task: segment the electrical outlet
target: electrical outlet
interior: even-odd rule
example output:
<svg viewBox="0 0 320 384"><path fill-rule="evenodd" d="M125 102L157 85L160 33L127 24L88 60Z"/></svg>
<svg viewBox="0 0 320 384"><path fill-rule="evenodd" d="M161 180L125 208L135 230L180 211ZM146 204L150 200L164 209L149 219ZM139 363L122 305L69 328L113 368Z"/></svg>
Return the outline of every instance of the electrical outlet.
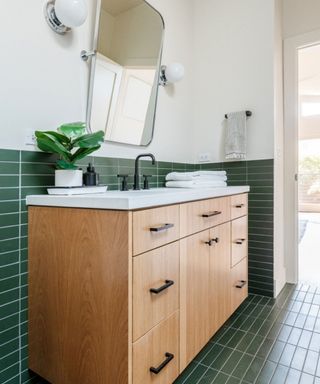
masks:
<svg viewBox="0 0 320 384"><path fill-rule="evenodd" d="M25 137L25 145L35 146L36 144L36 138L33 130L28 130Z"/></svg>
<svg viewBox="0 0 320 384"><path fill-rule="evenodd" d="M198 161L201 163L209 163L211 160L211 155L208 153L202 153L198 155Z"/></svg>

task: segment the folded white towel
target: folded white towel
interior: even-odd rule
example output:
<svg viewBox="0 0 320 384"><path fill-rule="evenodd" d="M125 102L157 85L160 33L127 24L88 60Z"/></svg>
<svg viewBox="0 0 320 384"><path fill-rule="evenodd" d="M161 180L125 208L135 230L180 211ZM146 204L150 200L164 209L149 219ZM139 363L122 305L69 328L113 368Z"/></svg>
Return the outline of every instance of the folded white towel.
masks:
<svg viewBox="0 0 320 384"><path fill-rule="evenodd" d="M226 172L224 171L198 171L194 172L174 172L170 173L166 176L166 180L169 181L191 181L197 179L207 180L211 180L226 181L227 179Z"/></svg>
<svg viewBox="0 0 320 384"><path fill-rule="evenodd" d="M201 182L189 181L167 181L166 183L166 187L169 188L198 188L198 189L203 188L207 188L226 187L227 183L223 181L205 181Z"/></svg>
<svg viewBox="0 0 320 384"><path fill-rule="evenodd" d="M246 144L247 140L246 119L246 111L228 113L226 134L225 153L226 159L236 159L240 160L242 159L246 159Z"/></svg>

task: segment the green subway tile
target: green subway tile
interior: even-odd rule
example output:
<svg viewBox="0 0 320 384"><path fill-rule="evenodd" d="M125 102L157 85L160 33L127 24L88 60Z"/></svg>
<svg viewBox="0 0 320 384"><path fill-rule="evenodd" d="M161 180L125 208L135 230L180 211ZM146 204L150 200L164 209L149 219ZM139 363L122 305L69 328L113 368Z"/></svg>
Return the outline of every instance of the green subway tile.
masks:
<svg viewBox="0 0 320 384"><path fill-rule="evenodd" d="M19 163L12 163L8 162L4 163L0 162L0 175L18 175L19 173Z"/></svg>
<svg viewBox="0 0 320 384"><path fill-rule="evenodd" d="M227 384L241 384L241 380L234 377L229 377L229 378L226 383Z"/></svg>
<svg viewBox="0 0 320 384"><path fill-rule="evenodd" d="M20 302L16 301L3 306L1 309L0 315L0 319L3 319L16 313L19 311L19 303ZM1 357L1 352L0 355Z"/></svg>
<svg viewBox="0 0 320 384"><path fill-rule="evenodd" d="M6 292L0 293L0 306L4 305L19 299L19 295L20 291L19 288L16 288Z"/></svg>
<svg viewBox="0 0 320 384"><path fill-rule="evenodd" d="M53 175L55 172L55 165L53 164L44 164L38 163L40 164L34 163L22 163L21 166L21 174L26 175Z"/></svg>
<svg viewBox="0 0 320 384"><path fill-rule="evenodd" d="M127 159L119 158L118 161L118 165L121 167L125 167L134 168L135 164L135 160L131 159Z"/></svg>
<svg viewBox="0 0 320 384"><path fill-rule="evenodd" d="M260 359L259 357L255 357L252 361L250 365L249 364L248 369L245 374L243 380L250 383L254 383L258 375L262 368L265 361L264 359Z"/></svg>
<svg viewBox="0 0 320 384"><path fill-rule="evenodd" d="M118 167L119 163L119 159L117 158L110 158L98 157L94 157L93 160L95 166L105 166L114 167Z"/></svg>
<svg viewBox="0 0 320 384"><path fill-rule="evenodd" d="M4 214L15 213L19 212L19 201L9 201L7 202L0 202L0 214ZM9 225L11 224L6 224Z"/></svg>
<svg viewBox="0 0 320 384"><path fill-rule="evenodd" d="M19 198L19 189L17 188L0 188L0 201L3 200L18 200Z"/></svg>
<svg viewBox="0 0 320 384"><path fill-rule="evenodd" d="M21 212L21 224L25 224L28 223L28 213L26 212ZM1 216L0 218L1 220Z"/></svg>
<svg viewBox="0 0 320 384"><path fill-rule="evenodd" d="M15 327L8 329L1 333L1 343L4 344L9 342L19 337L19 326L15 326Z"/></svg>
<svg viewBox="0 0 320 384"><path fill-rule="evenodd" d="M20 263L20 272L23 273L27 273L28 271L28 261L24 261Z"/></svg>
<svg viewBox="0 0 320 384"><path fill-rule="evenodd" d="M20 239L20 248L23 249L28 247L28 237L26 236L22 237Z"/></svg>
<svg viewBox="0 0 320 384"><path fill-rule="evenodd" d="M232 349L230 348L224 347L217 357L214 360L210 365L210 366L212 369L221 370L221 369L224 365L227 359L228 359L232 352ZM204 360L207 360L207 356L206 359Z"/></svg>
<svg viewBox="0 0 320 384"><path fill-rule="evenodd" d="M174 383L174 384L193 383L197 383L198 381L203 375L207 370L207 368L201 365L197 365L193 363L190 364L182 374Z"/></svg>
<svg viewBox="0 0 320 384"><path fill-rule="evenodd" d="M263 160L251 160L247 161L247 165L249 169L251 167L262 166L273 166L274 162L274 160L272 159L265 159Z"/></svg>
<svg viewBox="0 0 320 384"><path fill-rule="evenodd" d="M47 188L45 187L22 187L21 190L21 198L24 199L28 196L31 195L40 195L47 194Z"/></svg>
<svg viewBox="0 0 320 384"><path fill-rule="evenodd" d="M55 163L59 157L55 154L45 153L41 152L29 151L21 151L21 160L22 162L41 163Z"/></svg>
<svg viewBox="0 0 320 384"><path fill-rule="evenodd" d="M19 325L19 313L15 313L5 318L0 320L0 333L4 331Z"/></svg>
<svg viewBox="0 0 320 384"><path fill-rule="evenodd" d="M273 340L265 339L262 343L258 351L256 356L262 358L266 358L268 355L271 349L273 344ZM261 334L261 328L259 331L259 334ZM264 337L265 335L266 334L261 335ZM269 330L271 328L270 326Z"/></svg>
<svg viewBox="0 0 320 384"><path fill-rule="evenodd" d="M206 366L210 366L217 358L222 351L224 347L218 344L214 344L208 351L208 353L202 358L200 362L204 365Z"/></svg>
<svg viewBox="0 0 320 384"><path fill-rule="evenodd" d="M22 298L21 301L21 310L24 310L28 308L28 298Z"/></svg>
<svg viewBox="0 0 320 384"><path fill-rule="evenodd" d="M270 381L275 371L277 366L275 363L268 361L267 361L263 367L260 373L256 382L258 384L268 384Z"/></svg>
<svg viewBox="0 0 320 384"><path fill-rule="evenodd" d="M19 374L19 369L20 365L18 361L17 363L12 366L11 366L0 372L0 383L5 383L6 381Z"/></svg>
<svg viewBox="0 0 320 384"><path fill-rule="evenodd" d="M14 238L19 236L19 226L12 226L8 227L4 227L0 228L0 241L2 240ZM1 248L1 242L0 244L0 250Z"/></svg>
<svg viewBox="0 0 320 384"><path fill-rule="evenodd" d="M225 374L221 372L219 372L213 381L210 382L213 384L225 384L228 380L229 376L228 376ZM209 382L210 381L206 382L209 383Z"/></svg>
<svg viewBox="0 0 320 384"><path fill-rule="evenodd" d="M19 362L19 351L17 350L2 358L0 364L0 371Z"/></svg>
<svg viewBox="0 0 320 384"><path fill-rule="evenodd" d="M53 186L54 184L54 176L50 176L30 175L22 175L21 180L22 187L23 186L33 186L31 187L38 186Z"/></svg>
<svg viewBox="0 0 320 384"><path fill-rule="evenodd" d="M10 264L17 263L19 260L19 252L17 249L16 251L0 254L0 268L4 267L8 264Z"/></svg>
<svg viewBox="0 0 320 384"><path fill-rule="evenodd" d="M234 376L240 379L242 379L246 373L253 360L253 356L246 354L244 354L241 359L240 359L233 372L232 371L232 376Z"/></svg>
<svg viewBox="0 0 320 384"><path fill-rule="evenodd" d="M110 175L117 176L119 172L119 168L114 166L108 166L102 167L104 166L97 166L99 167L95 167L95 171L101 176L102 175L106 175L106 176Z"/></svg>
<svg viewBox="0 0 320 384"><path fill-rule="evenodd" d="M10 240L4 240L0 241L0 253L9 252L15 251L15 250L19 249L19 239L12 239Z"/></svg>
<svg viewBox="0 0 320 384"><path fill-rule="evenodd" d="M245 161L236 161L232 162L226 162L222 163L223 168L224 170L228 168L246 168L247 164L247 162Z"/></svg>
<svg viewBox="0 0 320 384"><path fill-rule="evenodd" d="M164 169L168 172L172 171L172 162L164 162L160 161L156 163L158 164L157 165L158 169Z"/></svg>
<svg viewBox="0 0 320 384"><path fill-rule="evenodd" d="M26 202L25 200L21 200L20 203L20 208L21 212L26 212L28 208L27 207Z"/></svg>
<svg viewBox="0 0 320 384"><path fill-rule="evenodd" d="M251 340L252 340L250 344L246 350L246 353L250 354L255 355L259 349L262 343L263 343L264 337L258 334L254 336L251 335ZM253 337L253 341L252 339Z"/></svg>
<svg viewBox="0 0 320 384"><path fill-rule="evenodd" d="M19 162L19 151L15 150L12 150L0 149L0 161L7 162Z"/></svg>
<svg viewBox="0 0 320 384"><path fill-rule="evenodd" d="M28 296L28 286L26 285L20 287L20 292L21 298L24 298Z"/></svg>
<svg viewBox="0 0 320 384"><path fill-rule="evenodd" d="M243 354L242 352L235 350L234 350L222 368L221 371L229 375L231 374L241 358Z"/></svg>
<svg viewBox="0 0 320 384"><path fill-rule="evenodd" d="M13 277L5 278L0 280L0 292L1 292L13 289L19 286L19 276L11 276Z"/></svg>

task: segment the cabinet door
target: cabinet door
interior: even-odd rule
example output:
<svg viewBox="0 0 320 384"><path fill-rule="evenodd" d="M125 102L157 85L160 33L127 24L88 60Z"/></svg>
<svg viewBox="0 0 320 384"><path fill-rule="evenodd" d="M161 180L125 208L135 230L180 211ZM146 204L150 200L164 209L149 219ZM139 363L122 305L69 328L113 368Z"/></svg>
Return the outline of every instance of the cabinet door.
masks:
<svg viewBox="0 0 320 384"><path fill-rule="evenodd" d="M210 232L207 230L181 240L180 247L181 252L180 265L180 277L181 281L180 298L180 315L181 319L180 330L180 341L181 345L180 356L180 368L182 371L208 341L210 337L210 328L209 287L209 275L210 247L207 243L210 239Z"/></svg>
<svg viewBox="0 0 320 384"><path fill-rule="evenodd" d="M247 257L248 251L248 219L247 215L232 221L232 267L239 263L243 259Z"/></svg>
<svg viewBox="0 0 320 384"><path fill-rule="evenodd" d="M221 327L231 314L231 298L230 271L231 249L231 223L225 223L227 224L220 225L210 230L210 238L212 243L210 247L210 293L209 297L210 303L210 330L212 335Z"/></svg>

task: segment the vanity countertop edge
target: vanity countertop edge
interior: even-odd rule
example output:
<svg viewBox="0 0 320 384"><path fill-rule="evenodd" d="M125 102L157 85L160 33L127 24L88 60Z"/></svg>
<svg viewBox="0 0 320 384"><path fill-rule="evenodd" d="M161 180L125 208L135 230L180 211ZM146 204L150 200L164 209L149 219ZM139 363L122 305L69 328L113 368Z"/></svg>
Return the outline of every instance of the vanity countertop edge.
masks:
<svg viewBox="0 0 320 384"><path fill-rule="evenodd" d="M115 191L111 191L101 194L79 195L68 196L38 195L31 195L26 197L26 204L29 206L46 206L57 207L80 208L94 209L121 210L127 211L132 210L144 209L161 206L184 203L194 201L220 197L229 196L246 193L250 191L250 186L229 186L229 187L198 189L170 189L162 188L138 192L131 191L125 192Z"/></svg>

